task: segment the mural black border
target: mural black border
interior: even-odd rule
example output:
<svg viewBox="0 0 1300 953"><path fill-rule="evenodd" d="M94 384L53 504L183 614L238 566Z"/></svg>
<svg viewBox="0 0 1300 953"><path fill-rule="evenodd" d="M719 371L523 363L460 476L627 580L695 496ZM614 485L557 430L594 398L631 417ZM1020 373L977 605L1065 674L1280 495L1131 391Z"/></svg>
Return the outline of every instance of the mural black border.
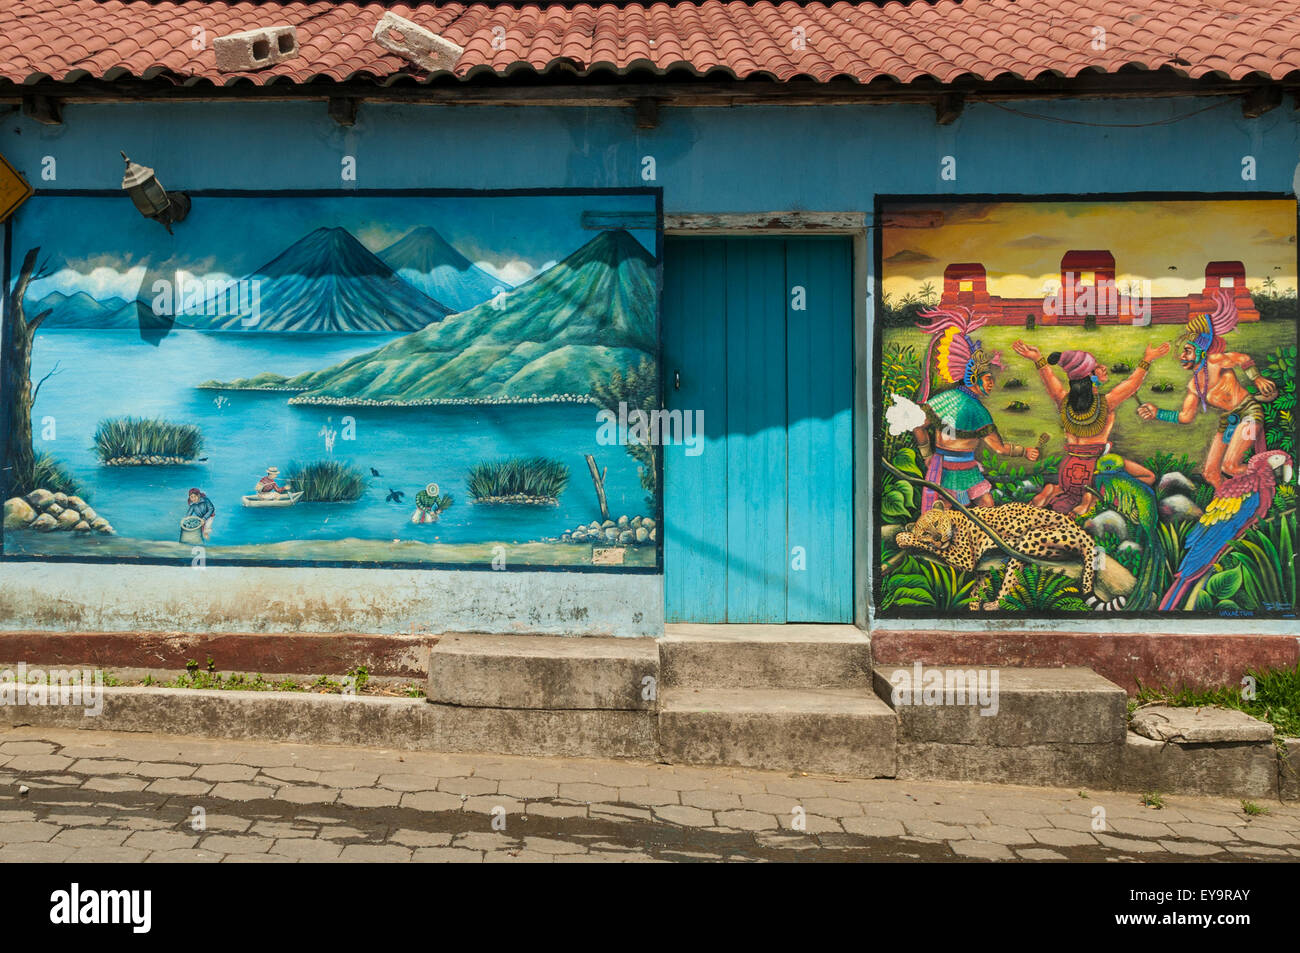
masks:
<svg viewBox="0 0 1300 953"><path fill-rule="evenodd" d="M884 327L877 318L876 303L881 300L883 284L883 211L887 206L908 203L923 203L942 206L976 203L1066 203L1288 200L1297 204L1296 229L1300 237L1300 197L1296 193L1270 190L1212 191L1147 191L1125 192L1051 193L878 193L874 197L870 232L874 231L871 254L873 272L869 286L872 304L871 396L872 400L871 443L873 459L881 458L880 408L882 401L879 369L882 363ZM1172 612L1057 613L1028 615L1002 610L978 613L962 610L963 621L1037 621L1066 622L1136 620L1215 620L1280 621L1297 619L1297 613L1257 613L1239 616L1222 616L1210 611L1187 610ZM896 621L923 620L943 621L944 616L928 608L877 609L883 578L879 565L881 494L879 472L874 472L870 494L869 551L872 567L868 609L873 620ZM1296 276L1300 279L1300 241L1296 243ZM1294 423L1300 447L1300 413Z"/></svg>
<svg viewBox="0 0 1300 953"><path fill-rule="evenodd" d="M352 197L437 198L484 198L583 195L602 196L633 195L652 196L655 202L656 316L659 353L657 357L659 403L663 401L662 338L662 313L664 218L663 186L645 187L587 188L576 187L473 189L202 189L174 188L196 198L323 198L344 199ZM655 566L535 565L510 565L496 571L489 563L414 563L386 561L207 559L204 565L223 567L383 569L415 571L462 571L586 573L609 575L663 575L663 539L658 539ZM4 546L4 532L0 526L0 563L52 563L160 566L191 568L191 561L141 556L47 556L6 553ZM11 347L11 322L4 319L0 328L0 364L5 370L0 385L0 434L0 457L7 446L9 404L13 380L7 369ZM52 197L126 197L120 189L36 189L31 198ZM4 222L3 293L7 302L12 280L13 225L21 210ZM658 502L655 525L663 527L663 476L661 453L657 465ZM0 458L0 483L6 500L10 497L10 474Z"/></svg>

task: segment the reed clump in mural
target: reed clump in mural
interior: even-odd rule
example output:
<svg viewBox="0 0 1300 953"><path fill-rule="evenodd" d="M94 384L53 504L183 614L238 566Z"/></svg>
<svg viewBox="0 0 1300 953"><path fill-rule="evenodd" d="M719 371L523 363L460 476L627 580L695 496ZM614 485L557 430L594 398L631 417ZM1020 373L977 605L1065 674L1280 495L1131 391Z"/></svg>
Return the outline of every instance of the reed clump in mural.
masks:
<svg viewBox="0 0 1300 953"><path fill-rule="evenodd" d="M355 502L363 496L367 488L367 480L361 470L347 462L330 459L308 462L292 462L285 484L303 495L299 498L304 502L321 502L326 503Z"/></svg>
<svg viewBox="0 0 1300 953"><path fill-rule="evenodd" d="M483 462L471 468L467 480L468 489L474 503L506 503L540 505L557 505L559 496L567 485L570 475L569 468L558 461L540 457Z"/></svg>
<svg viewBox="0 0 1300 953"><path fill-rule="evenodd" d="M94 448L101 462L106 466L161 465L187 464L195 462L202 451L203 440L200 428L190 424L178 424L159 419L122 417L101 420L94 435Z"/></svg>

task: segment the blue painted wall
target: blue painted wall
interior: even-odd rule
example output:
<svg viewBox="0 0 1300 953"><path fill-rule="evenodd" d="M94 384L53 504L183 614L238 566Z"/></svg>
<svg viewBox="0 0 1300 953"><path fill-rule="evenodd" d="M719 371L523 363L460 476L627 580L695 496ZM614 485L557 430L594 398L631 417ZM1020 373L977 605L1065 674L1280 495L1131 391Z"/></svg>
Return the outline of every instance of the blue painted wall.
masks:
<svg viewBox="0 0 1300 953"><path fill-rule="evenodd" d="M955 124L937 127L931 106L663 109L657 130L637 130L630 109L500 108L362 105L357 126L342 129L327 117L324 103L67 105L62 127L44 127L13 113L0 120L0 151L39 188L115 188L121 177L120 149L155 168L167 188L494 188L662 186L666 212L733 212L778 210L871 211L876 194L1160 192L1290 192L1300 156L1300 131L1290 102L1258 119L1246 120L1236 100L1167 99L1122 101L1070 101L968 106ZM642 587L616 608L602 594L596 623L571 627L631 634L655 631L661 620L662 594ZM546 604L565 582L541 578L500 596L516 600L518 619L528 619L528 605ZM357 181L344 183L340 177L343 156L356 157ZM956 161L956 181L940 179L941 160L948 155ZM55 157L57 179L42 181L42 158ZM503 602L490 607L508 629L514 610ZM1254 157L1255 178L1242 180L1243 157ZM654 159L655 178L642 177L646 156ZM0 622L11 627L29 621L15 616Z"/></svg>

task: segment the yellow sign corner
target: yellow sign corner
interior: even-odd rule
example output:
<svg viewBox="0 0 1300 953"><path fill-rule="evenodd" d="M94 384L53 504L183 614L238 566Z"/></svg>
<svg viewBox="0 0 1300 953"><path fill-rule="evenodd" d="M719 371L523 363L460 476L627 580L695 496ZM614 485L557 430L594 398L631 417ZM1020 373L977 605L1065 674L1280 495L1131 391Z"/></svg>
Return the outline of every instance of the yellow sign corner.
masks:
<svg viewBox="0 0 1300 953"><path fill-rule="evenodd" d="M8 161L4 156L0 154L0 222L7 221L17 208L33 194L34 189Z"/></svg>

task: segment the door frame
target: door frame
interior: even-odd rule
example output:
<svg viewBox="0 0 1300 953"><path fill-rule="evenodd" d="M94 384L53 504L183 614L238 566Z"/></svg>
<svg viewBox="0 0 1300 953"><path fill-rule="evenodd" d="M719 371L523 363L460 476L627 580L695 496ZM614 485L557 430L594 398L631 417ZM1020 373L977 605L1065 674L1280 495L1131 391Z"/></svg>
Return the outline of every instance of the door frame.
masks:
<svg viewBox="0 0 1300 953"><path fill-rule="evenodd" d="M852 494L853 515L852 572L854 625L866 631L868 625L868 603L873 577L870 554L872 478L869 448L873 446L870 422L873 418L872 393L874 379L869 362L873 349L874 330L867 305L870 294L868 212L827 212L789 211L746 213L666 213L663 217L663 237L685 237L836 236L849 236L852 240L853 350L854 354L852 448L853 469Z"/></svg>

